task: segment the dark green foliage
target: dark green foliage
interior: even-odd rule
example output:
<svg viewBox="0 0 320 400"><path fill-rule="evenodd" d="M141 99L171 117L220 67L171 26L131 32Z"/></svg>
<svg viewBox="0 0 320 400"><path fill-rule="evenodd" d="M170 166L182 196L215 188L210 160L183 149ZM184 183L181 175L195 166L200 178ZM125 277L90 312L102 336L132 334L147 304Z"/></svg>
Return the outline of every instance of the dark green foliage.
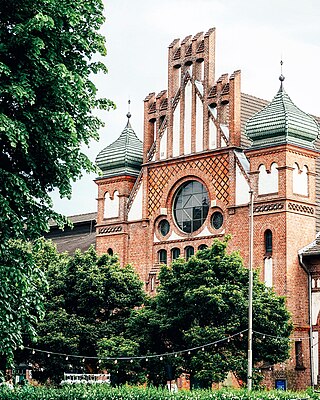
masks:
<svg viewBox="0 0 320 400"><path fill-rule="evenodd" d="M35 323L44 315L44 309L42 304L47 287L45 278L43 272L36 264L31 245L21 241L15 240L9 240L7 244L8 252L5 254L10 254L10 262L14 262L13 267L5 264L1 270L0 277L0 296L1 300L0 313L0 353L6 354L9 362L12 362L14 348L16 344L22 342L22 332L31 337L35 337ZM37 240L32 247L38 249L42 244Z"/></svg>
<svg viewBox="0 0 320 400"><path fill-rule="evenodd" d="M21 277L19 267L24 261L24 255L12 254L9 243L11 239L34 240L47 230L49 217L63 224L66 220L54 212L49 194L53 189L57 189L61 196L71 197L71 182L80 177L84 171L89 172L94 170L94 166L81 150L82 145L97 137L102 122L91 113L95 107L106 109L114 105L109 100L97 98L97 90L91 80L91 74L107 70L102 63L93 62L93 56L106 54L104 38L97 32L104 20L102 0L73 1L69 0L11 0L1 2L0 11L0 277L9 270L8 285L3 287L0 302L0 323L2 330L9 335L4 342L0 340L0 356L10 356L13 348L20 344L21 331L13 331L13 325L9 329L6 317L7 309L17 307L11 311L19 318L18 305L14 299L19 296ZM32 331L35 321L23 317L24 321L14 326ZM12 292L13 282L18 282L17 290Z"/></svg>
<svg viewBox="0 0 320 400"><path fill-rule="evenodd" d="M66 354L87 356L86 362L72 357L68 360L60 356L52 356L48 359L47 354L37 353L33 355L25 351L18 357L28 357L28 361L38 366L38 371L34 371L34 377L43 381L48 378L59 383L64 373L70 371L70 364L72 364L72 369L78 371L97 371L97 361L88 357L97 357L98 342L104 338L121 337L123 329L132 309L143 304L144 296L142 285L134 271L130 266L121 268L117 258L108 255L98 256L93 247L83 253L79 250L72 256L57 253L55 247L49 242L43 240L41 249L36 254L39 263L45 271L49 285L49 291L45 301L45 319L37 325L39 337L37 345L26 343L31 347ZM44 368L43 372L39 373L40 368Z"/></svg>
<svg viewBox="0 0 320 400"><path fill-rule="evenodd" d="M248 271L243 265L242 260L238 253L227 254L227 240L223 241L215 240L211 248L200 251L188 260L178 259L170 266L163 266L160 273L160 285L157 296L149 301L145 308L136 311L128 324L131 337L140 342L141 354L153 353L158 354L176 352L221 340L217 347L209 346L203 350L194 351L189 355L185 352L177 357L165 357L163 362L154 362L152 368L147 366L150 379L157 384L157 374L165 378L164 364L168 363L174 367L177 375L183 370L191 373L192 377L202 386L210 386L212 382L221 382L230 370L240 379L246 382L247 356L247 335L237 335L229 341L225 339L248 328ZM281 297L276 296L272 290L265 287L258 279L258 275L254 273L253 329L268 335L278 336L282 339L270 338L263 340L262 336L254 335L253 354L254 362L265 362L276 363L288 359L290 345L289 336L292 328L289 314L285 306L285 300Z"/></svg>

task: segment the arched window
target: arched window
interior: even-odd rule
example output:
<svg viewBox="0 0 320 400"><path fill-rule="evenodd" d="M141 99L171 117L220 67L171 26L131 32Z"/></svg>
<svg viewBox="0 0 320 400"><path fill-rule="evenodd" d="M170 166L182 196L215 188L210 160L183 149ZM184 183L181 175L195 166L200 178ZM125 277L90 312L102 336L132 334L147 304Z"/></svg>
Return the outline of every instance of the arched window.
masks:
<svg viewBox="0 0 320 400"><path fill-rule="evenodd" d="M112 248L110 248L107 250L107 254L110 254L108 255L113 256L113 252Z"/></svg>
<svg viewBox="0 0 320 400"><path fill-rule="evenodd" d="M264 235L265 243L265 251L266 255L271 255L272 253L272 245L273 247L272 238L272 233L270 229L269 229L267 230L266 230Z"/></svg>
<svg viewBox="0 0 320 400"><path fill-rule="evenodd" d="M167 264L167 251L163 249L162 249L158 251L158 262L161 264Z"/></svg>
<svg viewBox="0 0 320 400"><path fill-rule="evenodd" d="M259 169L258 186L258 193L259 195L263 195L271 193L277 193L278 191L278 166L276 163L272 163L268 172L265 166L266 165L260 165Z"/></svg>
<svg viewBox="0 0 320 400"><path fill-rule="evenodd" d="M119 216L119 195L118 191L114 191L113 196L107 192L105 193L104 200L104 218L115 218Z"/></svg>
<svg viewBox="0 0 320 400"><path fill-rule="evenodd" d="M205 244L202 244L198 246L198 250L203 250L209 247Z"/></svg>
<svg viewBox="0 0 320 400"><path fill-rule="evenodd" d="M185 247L185 259L187 260L192 256L194 255L194 248L192 246L189 246Z"/></svg>
<svg viewBox="0 0 320 400"><path fill-rule="evenodd" d="M293 186L292 184L293 193L299 195L308 196L308 170L307 166L303 166L301 170L300 169L298 164L294 162L293 173Z"/></svg>
<svg viewBox="0 0 320 400"><path fill-rule="evenodd" d="M180 254L180 249L176 247L174 248L172 248L171 251L171 259L174 260L178 258L179 258Z"/></svg>

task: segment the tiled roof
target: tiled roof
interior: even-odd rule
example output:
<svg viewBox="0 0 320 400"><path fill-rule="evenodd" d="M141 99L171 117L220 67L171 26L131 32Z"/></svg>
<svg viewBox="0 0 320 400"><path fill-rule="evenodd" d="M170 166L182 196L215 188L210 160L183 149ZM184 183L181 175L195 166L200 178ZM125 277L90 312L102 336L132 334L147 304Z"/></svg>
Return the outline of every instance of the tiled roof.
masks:
<svg viewBox="0 0 320 400"><path fill-rule="evenodd" d="M82 251L86 251L91 245L95 246L96 240L96 235L95 231L90 233L81 234L77 234L66 236L58 236L54 238L51 238L52 241L57 247L58 252L63 252L74 253L78 248Z"/></svg>
<svg viewBox="0 0 320 400"><path fill-rule="evenodd" d="M77 249L84 251L88 249L92 244L95 245L96 234L95 230L95 226L97 214L96 212L88 213L70 216L68 218L73 224L73 228L66 227L62 230L58 228L57 224L53 221L50 222L50 231L44 235L46 239L52 240L55 245L56 245L59 252L66 252L73 253Z"/></svg>
<svg viewBox="0 0 320 400"><path fill-rule="evenodd" d="M241 92L241 134L242 132L241 139L241 146L245 148L250 148L251 142L248 138L245 133L245 125L248 120L254 115L268 105L270 102Z"/></svg>
<svg viewBox="0 0 320 400"><path fill-rule="evenodd" d="M89 212L91 213L87 213L71 216L69 216L68 219L74 224L91 221L95 221L97 216L97 212ZM52 220L49 221L49 226L52 227L57 226L56 222Z"/></svg>
<svg viewBox="0 0 320 400"><path fill-rule="evenodd" d="M320 232L318 232L318 233L315 240L311 243L298 252L304 256L315 256L320 255Z"/></svg>
<svg viewBox="0 0 320 400"><path fill-rule="evenodd" d="M281 86L278 92L271 102L266 107L249 119L246 125L245 130L246 135L252 140L252 147L264 147L286 143L296 144L305 147L314 148L313 143L320 131L320 127L314 118L308 114L302 111L293 103L288 95Z"/></svg>
<svg viewBox="0 0 320 400"><path fill-rule="evenodd" d="M111 177L125 174L127 175L138 176L143 159L143 145L136 135L130 124L129 119L125 128L117 140L108 146L99 153L96 159L96 164L102 171L104 177Z"/></svg>

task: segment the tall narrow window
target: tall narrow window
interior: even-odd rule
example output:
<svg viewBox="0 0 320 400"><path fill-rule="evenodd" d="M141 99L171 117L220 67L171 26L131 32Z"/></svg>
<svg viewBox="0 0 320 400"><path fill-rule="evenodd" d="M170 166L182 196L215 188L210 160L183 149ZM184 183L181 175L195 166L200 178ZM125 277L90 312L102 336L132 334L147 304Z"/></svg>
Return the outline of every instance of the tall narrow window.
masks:
<svg viewBox="0 0 320 400"><path fill-rule="evenodd" d="M303 357L302 342L300 341L295 341L295 354L296 368L299 369L303 369L304 367Z"/></svg>
<svg viewBox="0 0 320 400"><path fill-rule="evenodd" d="M161 264L167 264L167 251L163 249L162 249L158 251L158 262Z"/></svg>
<svg viewBox="0 0 320 400"><path fill-rule="evenodd" d="M272 245L273 247L272 238L272 233L269 229L265 231L265 251L266 255L271 255L272 253Z"/></svg>
<svg viewBox="0 0 320 400"><path fill-rule="evenodd" d="M171 253L171 259L174 260L178 258L179 258L180 254L180 249L176 247L174 248L172 248Z"/></svg>
<svg viewBox="0 0 320 400"><path fill-rule="evenodd" d="M194 255L194 248L191 246L187 246L185 249L185 259L187 260L192 256Z"/></svg>

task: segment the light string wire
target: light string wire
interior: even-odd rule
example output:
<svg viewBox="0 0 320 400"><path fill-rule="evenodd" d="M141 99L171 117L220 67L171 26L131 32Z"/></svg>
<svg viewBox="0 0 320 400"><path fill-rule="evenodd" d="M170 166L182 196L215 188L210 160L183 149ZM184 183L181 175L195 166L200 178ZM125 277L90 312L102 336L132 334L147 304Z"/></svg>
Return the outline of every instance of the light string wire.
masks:
<svg viewBox="0 0 320 400"><path fill-rule="evenodd" d="M233 338L237 336L241 336L249 329L245 329L232 335L216 341L197 346L191 348L163 353L157 354L152 354L140 356L114 356L102 357L94 356L74 355L44 350L26 346L22 346L22 350L23 349L31 350L33 353L37 352L41 353L48 354L48 358L51 355L63 356L64 357L69 358L100 360L132 360L156 358L171 356L177 356L182 354L212 346L217 346L219 343L228 342ZM263 337L263 339L268 338L280 339L281 340L286 338L279 336L272 335L253 330L254 335L259 335ZM309 340L308 336L307 338L299 338L299 341L305 340ZM298 339L296 338L289 338L290 342ZM314 347L317 343L313 345Z"/></svg>
<svg viewBox="0 0 320 400"><path fill-rule="evenodd" d="M186 349L169 352L157 354L153 354L140 356L113 356L103 357L91 356L77 355L73 355L45 350L35 348L27 346L21 346L21 350L26 349L32 351L33 353L37 352L46 354L50 355L54 355L73 358L83 359L90 360L88 359L97 360L122 360L145 359L165 357L169 356L182 354L201 349L211 346L216 346L220 343L224 342L228 342L233 338L237 336L241 336L249 330L247 329L241 331L229 336L219 340L201 345Z"/></svg>

